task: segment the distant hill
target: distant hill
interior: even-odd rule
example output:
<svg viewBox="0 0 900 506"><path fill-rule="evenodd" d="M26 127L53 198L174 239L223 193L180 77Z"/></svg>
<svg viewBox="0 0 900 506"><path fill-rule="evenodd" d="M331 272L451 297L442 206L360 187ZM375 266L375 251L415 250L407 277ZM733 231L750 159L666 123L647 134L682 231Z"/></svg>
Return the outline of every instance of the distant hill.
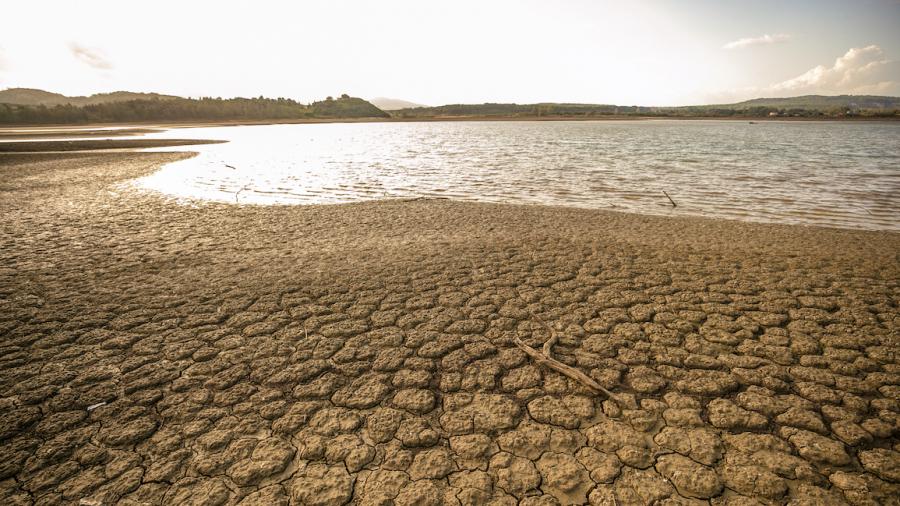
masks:
<svg viewBox="0 0 900 506"><path fill-rule="evenodd" d="M71 97L36 89L15 88L0 91L0 124L35 124L122 123L146 121L293 121L311 119L393 118L407 120L452 119L583 119L615 117L699 118L839 118L852 117L900 119L900 97L859 95L823 96L816 95L782 98L760 98L737 103L672 107L625 106L605 104L552 103L521 104L509 103L455 104L432 107L392 99L375 99L382 107L360 98L343 95L307 104L284 98L209 98L191 99L153 93L114 92L83 97ZM410 105L416 107L392 108L398 105Z"/></svg>
<svg viewBox="0 0 900 506"><path fill-rule="evenodd" d="M67 98L63 95L49 92L37 89L19 88L11 88L0 91L0 103L4 103L20 105L58 105L68 103Z"/></svg>
<svg viewBox="0 0 900 506"><path fill-rule="evenodd" d="M313 117L334 118L369 117L373 118L380 117L385 118L390 116L386 112L367 101L360 98L350 97L345 94L336 99L329 97L326 100L312 103L310 107Z"/></svg>
<svg viewBox="0 0 900 506"><path fill-rule="evenodd" d="M883 110L884 109L900 109L900 97L860 95L844 95L834 96L808 95L804 96L781 98L759 98L733 104L729 104L726 106L739 109L754 107L764 107L788 109L811 109L824 110L834 108Z"/></svg>
<svg viewBox="0 0 900 506"><path fill-rule="evenodd" d="M174 97L166 98L152 94L137 94L145 98L119 100L123 95L109 94L102 97L116 96L112 100L76 105L69 102L62 104L12 104L0 102L0 124L73 124L96 123L129 123L151 121L261 121L285 122L320 119L387 118L388 114L365 100L344 95L336 99L329 97L325 100L306 105L290 99L246 98L206 98L194 99ZM33 100L46 99L47 92L29 93Z"/></svg>
<svg viewBox="0 0 900 506"><path fill-rule="evenodd" d="M759 98L731 104L705 105L668 108L659 108L657 112L664 116L751 117L844 117L866 117L897 118L900 114L900 97L859 95L842 95L834 96L809 95L805 96L778 98Z"/></svg>
<svg viewBox="0 0 900 506"><path fill-rule="evenodd" d="M122 91L96 94L89 96L80 96L70 97L60 94L37 89L21 88L12 88L0 91L0 103L19 105L40 106L72 105L79 106L135 100L147 100L151 99L166 100L175 99L179 97L154 93L141 93Z"/></svg>
<svg viewBox="0 0 900 506"><path fill-rule="evenodd" d="M592 116L622 114L632 114L640 112L650 112L650 108L642 108L634 106L621 106L597 104L546 103L530 104L499 103L486 103L482 104L453 104L434 107L423 107L391 111L392 117L405 118L427 118L432 117L441 118L490 117L537 117L552 116L556 117L579 116Z"/></svg>
<svg viewBox="0 0 900 506"><path fill-rule="evenodd" d="M382 97L378 97L370 100L372 104L384 111L390 111L402 109L428 107L425 105L403 100Z"/></svg>
<svg viewBox="0 0 900 506"><path fill-rule="evenodd" d="M458 104L421 108L409 108L391 111L393 117L408 119L485 117L510 118L546 117L565 118L584 118L608 116L693 117L821 117L841 117L852 116L897 118L900 114L900 97L876 96L827 96L812 95L807 96L784 98L760 98L733 104L703 105L675 107L622 106L598 104L541 103L535 104L502 104L496 103L474 104Z"/></svg>

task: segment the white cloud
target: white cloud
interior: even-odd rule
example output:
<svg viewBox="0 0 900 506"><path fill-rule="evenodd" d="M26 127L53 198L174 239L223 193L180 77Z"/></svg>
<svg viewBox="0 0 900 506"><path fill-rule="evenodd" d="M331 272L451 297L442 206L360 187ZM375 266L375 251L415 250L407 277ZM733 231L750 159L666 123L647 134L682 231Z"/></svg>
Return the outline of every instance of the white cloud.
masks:
<svg viewBox="0 0 900 506"><path fill-rule="evenodd" d="M4 50L2 46L0 46L0 71L2 71L6 70L7 66L7 61L5 57Z"/></svg>
<svg viewBox="0 0 900 506"><path fill-rule="evenodd" d="M892 60L885 57L880 47L875 44L860 48L851 48L844 55L837 58L832 66L819 65L794 78L764 86L751 86L727 89L699 91L701 99L698 103L728 104L759 97L787 97L805 95L875 95L900 96L900 61Z"/></svg>
<svg viewBox="0 0 900 506"><path fill-rule="evenodd" d="M773 85L768 88L774 92L797 94L805 93L828 94L890 94L900 92L900 62L888 60L879 46L871 45L861 48L851 48L842 56L837 58L832 66L819 65L794 78Z"/></svg>
<svg viewBox="0 0 900 506"><path fill-rule="evenodd" d="M757 45L766 45L780 43L788 41L791 37L787 34L773 34L775 35L765 34L760 36L743 38L726 43L722 48L727 50L736 49L740 49Z"/></svg>
<svg viewBox="0 0 900 506"><path fill-rule="evenodd" d="M112 63L103 55L102 51L85 47L75 42L70 42L69 48L73 56L78 60L93 68L101 70L108 70L113 68Z"/></svg>

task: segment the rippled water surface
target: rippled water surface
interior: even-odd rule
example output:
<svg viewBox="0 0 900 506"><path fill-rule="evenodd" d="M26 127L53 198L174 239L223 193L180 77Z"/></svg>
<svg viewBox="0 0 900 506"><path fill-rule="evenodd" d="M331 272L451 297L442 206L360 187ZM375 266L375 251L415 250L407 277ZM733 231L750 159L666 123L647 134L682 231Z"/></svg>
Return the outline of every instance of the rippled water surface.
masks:
<svg viewBox="0 0 900 506"><path fill-rule="evenodd" d="M658 214L700 215L747 220L857 228L900 230L900 122L803 122L669 121L363 123L275 125L181 129L146 136L221 139L229 143L178 148L201 153L198 157L171 164L136 184L180 198L259 204L282 203L335 203L385 198L432 197L498 202L551 204ZM664 191L678 204L673 209Z"/></svg>

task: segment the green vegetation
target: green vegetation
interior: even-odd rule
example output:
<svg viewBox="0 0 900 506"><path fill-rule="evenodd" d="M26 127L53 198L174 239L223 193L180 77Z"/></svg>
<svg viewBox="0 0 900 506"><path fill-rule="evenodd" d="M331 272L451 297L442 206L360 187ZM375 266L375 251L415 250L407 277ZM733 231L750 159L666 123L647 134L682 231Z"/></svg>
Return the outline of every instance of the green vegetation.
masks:
<svg viewBox="0 0 900 506"><path fill-rule="evenodd" d="M390 116L388 114L367 101L360 98L349 97L345 94L336 100L329 97L323 101L315 102L310 105L310 109L313 117L318 118L338 118L381 117L385 118Z"/></svg>
<svg viewBox="0 0 900 506"><path fill-rule="evenodd" d="M834 96L808 95L803 96L784 98L758 98L734 104L727 107L745 108L750 107L764 107L788 109L814 109L818 110L839 109L861 110L900 109L900 97L860 95L844 95Z"/></svg>
<svg viewBox="0 0 900 506"><path fill-rule="evenodd" d="M158 98L103 102L80 106L70 104L44 105L0 104L0 124L68 124L91 123L123 123L147 121L217 121L240 120L284 120L360 118L370 117L387 118L388 114L362 99L342 95L336 99L330 98L307 105L285 98L269 99L261 97L252 99L240 98L229 99L213 98L188 99L184 98Z"/></svg>
<svg viewBox="0 0 900 506"><path fill-rule="evenodd" d="M180 98L174 96L151 93L139 93L123 91L95 94L87 97L82 96L70 97L60 94L37 89L21 88L12 88L0 91L0 103L6 104L27 105L37 106L42 105L46 106L67 105L83 106L104 103L137 100L159 99L163 100Z"/></svg>
<svg viewBox="0 0 900 506"><path fill-rule="evenodd" d="M752 118L767 117L878 117L893 118L900 117L900 98L876 96L810 96L775 99L759 99L733 104L674 107L657 107L551 103L531 104L463 104L403 109L391 112L393 117L411 119L466 117L500 117L519 118L552 117L569 118L605 116L676 117L748 117Z"/></svg>
<svg viewBox="0 0 900 506"><path fill-rule="evenodd" d="M682 117L745 118L783 117L824 118L860 117L900 119L900 97L870 96L807 96L787 98L761 98L733 104L669 107L624 106L597 104L548 103L528 104L504 104L498 103L445 105L436 107L417 107L394 110L388 113L365 100L344 95L336 99L331 97L308 105L287 98L209 98L191 99L164 95L123 92L92 95L88 97L69 97L40 90L18 88L0 91L0 124L55 124L202 121L276 121L363 118L430 119L453 118L562 118L643 117L678 118Z"/></svg>
<svg viewBox="0 0 900 506"><path fill-rule="evenodd" d="M434 107L423 107L393 111L391 116L401 118L458 117L478 116L485 117L534 117L557 116L595 116L638 113L642 111L646 113L650 112L652 108L642 107L629 107L610 105L551 103L529 104L514 104L487 103L483 104L457 104Z"/></svg>
<svg viewBox="0 0 900 506"><path fill-rule="evenodd" d="M853 95L831 96L809 95L805 96L782 98L758 98L734 104L680 107L667 109L661 112L665 115L705 116L726 117L731 116L768 117L900 117L900 97Z"/></svg>

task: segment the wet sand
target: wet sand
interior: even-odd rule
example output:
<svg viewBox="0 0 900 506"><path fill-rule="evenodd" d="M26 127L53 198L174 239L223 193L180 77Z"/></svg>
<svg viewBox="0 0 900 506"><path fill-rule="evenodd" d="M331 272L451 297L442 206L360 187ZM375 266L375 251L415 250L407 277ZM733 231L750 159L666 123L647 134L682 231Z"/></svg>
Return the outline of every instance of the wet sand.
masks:
<svg viewBox="0 0 900 506"><path fill-rule="evenodd" d="M38 140L23 142L0 142L0 153L22 153L84 151L122 149L133 149L218 143L224 141L188 139L107 139L97 140L90 139L86 140Z"/></svg>
<svg viewBox="0 0 900 506"><path fill-rule="evenodd" d="M149 133L155 133L163 131L162 129L148 128L106 128L76 127L72 126L66 127L0 127L0 141L7 140L21 140L77 136L78 137L109 137L142 135Z"/></svg>
<svg viewBox="0 0 900 506"><path fill-rule="evenodd" d="M900 234L635 215L567 208L464 203L442 200L392 201L330 206L177 205L162 197L121 188L120 184L190 153L0 153L0 466L0 503L171 504L709 504L895 504L900 496L900 317ZM547 322L559 336L552 357L588 375L618 397L616 402L534 362L516 344L516 337L538 350L551 336L532 314Z"/></svg>

